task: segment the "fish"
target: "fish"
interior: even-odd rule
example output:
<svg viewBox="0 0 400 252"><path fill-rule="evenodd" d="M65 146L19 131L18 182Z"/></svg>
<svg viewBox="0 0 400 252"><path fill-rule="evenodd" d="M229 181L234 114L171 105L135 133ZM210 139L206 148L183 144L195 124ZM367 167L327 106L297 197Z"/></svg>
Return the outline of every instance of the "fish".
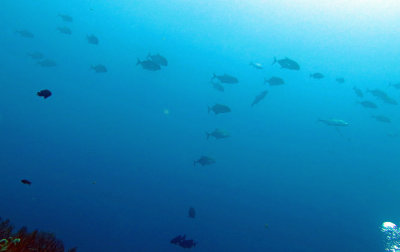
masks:
<svg viewBox="0 0 400 252"><path fill-rule="evenodd" d="M73 18L71 16L64 14L59 14L58 16L65 22L73 22Z"/></svg>
<svg viewBox="0 0 400 252"><path fill-rule="evenodd" d="M97 73L106 73L108 71L106 67L104 65L100 64L96 65L91 66L91 69L95 71Z"/></svg>
<svg viewBox="0 0 400 252"><path fill-rule="evenodd" d="M139 59L138 58L137 65L141 65L143 69L151 71L156 71L161 69L160 65L156 63L151 60L146 60L142 61Z"/></svg>
<svg viewBox="0 0 400 252"><path fill-rule="evenodd" d="M194 208L192 207L190 207L188 213L188 217L191 218L195 218L196 216L196 212Z"/></svg>
<svg viewBox="0 0 400 252"><path fill-rule="evenodd" d="M218 140L219 139L227 138L230 137L229 133L223 130L216 128L218 129L216 129L212 132L210 133L206 132L206 136L208 140L210 136L211 136Z"/></svg>
<svg viewBox="0 0 400 252"><path fill-rule="evenodd" d="M274 77L269 78L271 79L266 79L265 77L264 82L264 84L267 83L271 86L275 86L282 85L285 83L283 79L278 77L272 76Z"/></svg>
<svg viewBox="0 0 400 252"><path fill-rule="evenodd" d="M181 241L178 245L183 248L191 248L195 247L197 243L195 242L193 241L195 240L185 240Z"/></svg>
<svg viewBox="0 0 400 252"><path fill-rule="evenodd" d="M99 44L99 40L95 35L91 34L92 35L87 35L87 36L86 38L89 44L97 45Z"/></svg>
<svg viewBox="0 0 400 252"><path fill-rule="evenodd" d="M363 102L358 102L365 108L377 109L375 108L379 107L374 103L370 101L361 101Z"/></svg>
<svg viewBox="0 0 400 252"><path fill-rule="evenodd" d="M364 96L362 90L354 86L353 89L357 96L361 98L365 97Z"/></svg>
<svg viewBox="0 0 400 252"><path fill-rule="evenodd" d="M383 102L387 104L394 105L398 105L398 102L394 99L390 97L385 97L387 98L382 99Z"/></svg>
<svg viewBox="0 0 400 252"><path fill-rule="evenodd" d="M21 37L28 38L34 38L34 34L31 32L27 30L19 30L15 32L18 33Z"/></svg>
<svg viewBox="0 0 400 252"><path fill-rule="evenodd" d="M227 74L221 75L219 76L214 73L212 78L211 80L217 79L222 83L231 84L235 84L239 82L237 78Z"/></svg>
<svg viewBox="0 0 400 252"><path fill-rule="evenodd" d="M173 244L178 244L186 239L186 235L179 235L177 236L172 239L171 239L170 243Z"/></svg>
<svg viewBox="0 0 400 252"><path fill-rule="evenodd" d="M218 114L227 113L231 112L231 110L228 106L220 104L215 104L214 106L210 107L208 107L208 112L209 114L212 110L216 115Z"/></svg>
<svg viewBox="0 0 400 252"><path fill-rule="evenodd" d="M167 59L159 54L152 55L149 53L147 57L148 59L161 66L168 66L168 62Z"/></svg>
<svg viewBox="0 0 400 252"><path fill-rule="evenodd" d="M46 59L36 62L42 67L46 67L48 68L57 66L57 63L54 61L50 59Z"/></svg>
<svg viewBox="0 0 400 252"><path fill-rule="evenodd" d="M317 73L319 72L311 74L310 73L310 78L319 79L323 79L325 76L321 73Z"/></svg>
<svg viewBox="0 0 400 252"><path fill-rule="evenodd" d="M328 126L343 127L349 126L349 123L343 120L339 119L318 119L318 122L321 122Z"/></svg>
<svg viewBox="0 0 400 252"><path fill-rule="evenodd" d="M262 70L264 68L262 64L260 63L250 62L250 64L249 65L259 70Z"/></svg>
<svg viewBox="0 0 400 252"><path fill-rule="evenodd" d="M45 90L42 90L38 92L37 91L37 95L44 98L45 99L46 99L52 95L51 91L47 89L43 89Z"/></svg>
<svg viewBox="0 0 400 252"><path fill-rule="evenodd" d="M215 159L212 158L207 156L201 156L198 160L194 161L193 165L196 166L197 163L201 165L201 166L205 166L214 164L215 163Z"/></svg>
<svg viewBox="0 0 400 252"><path fill-rule="evenodd" d="M336 83L337 82L341 84L345 82L345 79L342 77L337 77L336 79Z"/></svg>
<svg viewBox="0 0 400 252"><path fill-rule="evenodd" d="M251 105L252 106L256 105L257 104L262 100L263 100L268 93L268 92L269 91L265 90L255 97Z"/></svg>
<svg viewBox="0 0 400 252"><path fill-rule="evenodd" d="M221 92L224 92L224 88L223 85L219 84L221 83L211 81L211 83L214 89Z"/></svg>
<svg viewBox="0 0 400 252"><path fill-rule="evenodd" d="M373 115L372 118L373 118L380 122L387 123L391 123L391 119L385 116L381 115Z"/></svg>
<svg viewBox="0 0 400 252"><path fill-rule="evenodd" d="M72 33L71 29L65 26L61 27L57 27L57 30L61 33L68 35L71 35Z"/></svg>
<svg viewBox="0 0 400 252"><path fill-rule="evenodd" d="M44 55L42 53L38 52L34 52L30 53L27 53L27 55L31 58L35 60L40 60L44 58Z"/></svg>
<svg viewBox="0 0 400 252"><path fill-rule="evenodd" d="M296 70L296 71L300 70L300 68L299 64L295 61L286 57L282 59L278 60L274 57L274 60L272 64L273 66L276 63L278 63L281 67L282 68L290 70Z"/></svg>
<svg viewBox="0 0 400 252"><path fill-rule="evenodd" d="M22 183L27 185L31 185L32 184L31 181L30 181L26 179L22 179L21 182Z"/></svg>
<svg viewBox="0 0 400 252"><path fill-rule="evenodd" d="M389 83L389 87L390 86L398 90L400 90L400 82L398 83L394 83L396 84Z"/></svg>
<svg viewBox="0 0 400 252"><path fill-rule="evenodd" d="M367 92L371 93L374 96L381 99L385 99L389 97L388 96L387 93L381 90L377 89L369 90L368 88Z"/></svg>

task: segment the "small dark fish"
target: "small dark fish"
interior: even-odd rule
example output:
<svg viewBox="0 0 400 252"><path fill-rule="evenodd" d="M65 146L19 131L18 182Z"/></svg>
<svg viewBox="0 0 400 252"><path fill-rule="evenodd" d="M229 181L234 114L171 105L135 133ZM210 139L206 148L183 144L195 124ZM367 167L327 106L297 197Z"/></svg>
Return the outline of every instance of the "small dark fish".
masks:
<svg viewBox="0 0 400 252"><path fill-rule="evenodd" d="M188 217L191 218L195 218L196 216L196 212L194 208L192 207L190 207L188 213Z"/></svg>
<svg viewBox="0 0 400 252"><path fill-rule="evenodd" d="M172 244L178 244L185 240L186 236L184 234L183 236L179 235L175 237L169 242Z"/></svg>
<svg viewBox="0 0 400 252"><path fill-rule="evenodd" d="M57 66L57 63L55 61L48 59L43 59L45 60L38 61L38 64L43 67L53 67Z"/></svg>
<svg viewBox="0 0 400 252"><path fill-rule="evenodd" d="M312 73L314 74L310 74L310 78L319 79L323 79L325 76L321 73Z"/></svg>
<svg viewBox="0 0 400 252"><path fill-rule="evenodd" d="M263 100L268 93L267 89L266 91L261 92L260 94L256 96L251 105L252 106L256 105L257 104L262 100Z"/></svg>
<svg viewBox="0 0 400 252"><path fill-rule="evenodd" d="M216 139L221 139L230 137L229 133L223 130L217 129L214 130L214 131L210 133L206 132L207 139L209 139L210 136L212 136Z"/></svg>
<svg viewBox="0 0 400 252"><path fill-rule="evenodd" d="M180 242L179 245L180 247L185 248L190 248L195 247L197 243L192 240L184 240Z"/></svg>
<svg viewBox="0 0 400 252"><path fill-rule="evenodd" d="M218 114L231 112L231 110L228 106L220 104L215 104L214 106L210 107L208 107L208 112L209 114L211 110L212 111L217 115Z"/></svg>
<svg viewBox="0 0 400 252"><path fill-rule="evenodd" d="M168 66L168 62L167 59L159 54L151 55L149 52L148 57L148 59L161 66Z"/></svg>
<svg viewBox="0 0 400 252"><path fill-rule="evenodd" d="M345 82L345 79L342 77L338 77L337 79L336 77L336 82L340 83L341 84Z"/></svg>
<svg viewBox="0 0 400 252"><path fill-rule="evenodd" d="M385 116L381 115L375 115L371 117L373 117L373 118L380 122L387 123L391 123L391 119Z"/></svg>
<svg viewBox="0 0 400 252"><path fill-rule="evenodd" d="M161 69L160 65L156 63L151 60L146 60L142 61L139 59L138 58L137 65L141 65L143 69L151 71L156 71Z"/></svg>
<svg viewBox="0 0 400 252"><path fill-rule="evenodd" d="M361 101L363 102L359 102L363 107L367 108L376 109L378 106L374 103L370 101Z"/></svg>
<svg viewBox="0 0 400 252"><path fill-rule="evenodd" d="M100 64L92 66L91 67L92 71L93 70L97 73L106 73L108 71L106 67L104 65Z"/></svg>
<svg viewBox="0 0 400 252"><path fill-rule="evenodd" d="M361 98L365 97L364 96L362 91L360 91L362 90L354 86L353 89L357 96Z"/></svg>
<svg viewBox="0 0 400 252"><path fill-rule="evenodd" d="M65 22L73 22L73 18L71 16L64 14L59 14L58 16Z"/></svg>
<svg viewBox="0 0 400 252"><path fill-rule="evenodd" d="M72 33L71 29L67 27L63 26L64 27L57 27L57 30L61 33L68 35L71 35Z"/></svg>
<svg viewBox="0 0 400 252"><path fill-rule="evenodd" d="M27 185L31 185L32 184L31 181L30 181L26 179L22 179L21 182L22 183Z"/></svg>
<svg viewBox="0 0 400 252"><path fill-rule="evenodd" d="M271 77L270 79L266 79L265 77L264 82L264 84L267 83L271 86L275 86L282 85L285 83L283 79L278 77Z"/></svg>
<svg viewBox="0 0 400 252"><path fill-rule="evenodd" d="M27 53L27 55L31 58L35 60L40 60L44 58L44 55L42 53L38 52L34 52L30 53Z"/></svg>
<svg viewBox="0 0 400 252"><path fill-rule="evenodd" d="M34 34L31 32L27 30L20 30L16 31L21 37L28 38L34 38Z"/></svg>
<svg viewBox="0 0 400 252"><path fill-rule="evenodd" d="M213 158L206 156L201 156L196 162L195 160L193 164L194 166L198 163L202 166L210 165L215 163L215 160Z"/></svg>
<svg viewBox="0 0 400 252"><path fill-rule="evenodd" d="M222 83L231 84L235 84L239 82L237 78L230 75L225 74L223 75L218 76L214 73L212 78L211 80L217 79Z"/></svg>
<svg viewBox="0 0 400 252"><path fill-rule="evenodd" d="M46 99L52 95L51 91L46 89L42 90L38 92L37 91L37 95L44 98L45 99Z"/></svg>
<svg viewBox="0 0 400 252"><path fill-rule="evenodd" d="M214 89L221 92L224 92L224 87L219 83L211 81L211 83Z"/></svg>
<svg viewBox="0 0 400 252"><path fill-rule="evenodd" d="M87 35L87 37L86 37L89 44L97 45L99 44L99 40L96 36L92 34L93 35Z"/></svg>
<svg viewBox="0 0 400 252"><path fill-rule="evenodd" d="M300 68L299 64L295 61L286 57L283 59L277 60L274 56L274 60L272 64L273 66L276 63L278 63L281 67L282 68L290 70L300 70Z"/></svg>

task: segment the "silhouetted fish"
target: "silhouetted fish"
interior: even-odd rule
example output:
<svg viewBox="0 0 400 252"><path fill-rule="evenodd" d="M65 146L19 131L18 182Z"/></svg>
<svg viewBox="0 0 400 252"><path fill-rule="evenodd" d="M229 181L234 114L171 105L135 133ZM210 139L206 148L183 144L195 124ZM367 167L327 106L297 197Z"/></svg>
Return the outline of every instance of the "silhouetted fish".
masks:
<svg viewBox="0 0 400 252"><path fill-rule="evenodd" d="M195 218L196 216L196 212L194 208L192 207L190 207L188 213L188 217L191 218Z"/></svg>
<svg viewBox="0 0 400 252"><path fill-rule="evenodd" d="M310 78L319 79L323 79L324 77L325 76L321 73L312 73L314 74L310 74Z"/></svg>
<svg viewBox="0 0 400 252"><path fill-rule="evenodd" d="M217 129L214 130L214 131L210 133L206 132L207 139L209 139L210 136L212 136L216 139L221 139L226 138L230 136L229 133L223 130Z"/></svg>
<svg viewBox="0 0 400 252"><path fill-rule="evenodd" d="M360 91L362 90L354 86L353 89L357 96L361 98L364 96L362 91Z"/></svg>
<svg viewBox="0 0 400 252"><path fill-rule="evenodd" d="M26 179L22 179L21 182L22 183L27 185L31 185L32 184L31 181L30 181Z"/></svg>
<svg viewBox="0 0 400 252"><path fill-rule="evenodd" d="M345 127L349 125L349 123L343 120L339 119L318 119L318 122L321 122L325 124L325 125L339 127Z"/></svg>
<svg viewBox="0 0 400 252"><path fill-rule="evenodd" d="M345 79L342 77L337 77L336 80L336 82L341 83L341 84L345 82Z"/></svg>
<svg viewBox="0 0 400 252"><path fill-rule="evenodd" d="M380 122L387 123L391 123L391 119L385 116L381 115L373 115L372 117L375 119Z"/></svg>
<svg viewBox="0 0 400 252"><path fill-rule="evenodd" d="M219 76L215 74L213 74L212 80L217 79L222 83L231 84L235 84L239 82L237 78L227 74L221 75Z"/></svg>
<svg viewBox="0 0 400 252"><path fill-rule="evenodd" d="M215 163L215 160L213 158L206 156L201 156L198 160L194 161L193 165L195 166L198 163L203 166L210 165Z"/></svg>
<svg viewBox="0 0 400 252"><path fill-rule="evenodd" d="M211 83L214 89L218 90L216 91L224 92L224 88L221 83L211 81Z"/></svg>
<svg viewBox="0 0 400 252"><path fill-rule="evenodd" d="M250 61L250 66L252 66L257 69L260 70L264 69L263 68L263 65L259 63L251 62Z"/></svg>
<svg viewBox="0 0 400 252"><path fill-rule="evenodd" d="M363 102L359 102L363 107L368 108L376 109L378 106L374 103L370 101L361 101Z"/></svg>
<svg viewBox="0 0 400 252"><path fill-rule="evenodd" d="M91 67L92 71L93 70L97 73L106 73L108 71L106 67L104 65L100 64L92 66Z"/></svg>
<svg viewBox="0 0 400 252"><path fill-rule="evenodd" d="M159 54L151 55L149 52L148 56L148 60L149 59L155 63L161 66L167 66L168 64L168 63L167 59L163 56Z"/></svg>
<svg viewBox="0 0 400 252"><path fill-rule="evenodd" d="M43 89L45 90L42 90L38 92L37 91L37 95L44 98L45 99L46 99L52 95L51 91L47 89Z"/></svg>
<svg viewBox="0 0 400 252"><path fill-rule="evenodd" d="M282 85L284 84L284 80L282 78L276 77L272 76L274 77L269 78L271 79L266 79L265 77L264 82L264 84L267 83L272 86Z"/></svg>
<svg viewBox="0 0 400 252"><path fill-rule="evenodd" d="M172 244L178 244L183 241L184 241L186 237L184 234L183 236L179 235L175 237L169 242Z"/></svg>
<svg viewBox="0 0 400 252"><path fill-rule="evenodd" d="M179 245L180 246L183 248L190 248L195 247L197 243L195 242L193 241L195 240L184 240L180 242Z"/></svg>
<svg viewBox="0 0 400 252"><path fill-rule="evenodd" d="M141 65L143 69L151 71L156 71L161 69L160 65L156 63L151 60L146 60L142 61L139 59L138 58L137 65Z"/></svg>
<svg viewBox="0 0 400 252"><path fill-rule="evenodd" d="M300 70L300 68L299 64L295 61L286 57L283 59L277 60L274 56L274 60L272 64L273 66L276 62L277 63L283 68L290 70Z"/></svg>
<svg viewBox="0 0 400 252"><path fill-rule="evenodd" d="M71 35L72 33L71 29L65 26L61 27L57 27L57 30L61 33L68 35Z"/></svg>
<svg viewBox="0 0 400 252"><path fill-rule="evenodd" d="M31 58L35 60L40 60L44 58L44 55L42 53L38 52L34 52L30 53L27 53L27 55Z"/></svg>
<svg viewBox="0 0 400 252"><path fill-rule="evenodd" d="M266 91L261 92L260 94L255 97L251 105L252 106L256 105L257 104L262 100L263 100L268 93L267 89Z"/></svg>
<svg viewBox="0 0 400 252"><path fill-rule="evenodd" d="M58 16L65 22L73 22L73 18L71 16L64 14L59 14Z"/></svg>
<svg viewBox="0 0 400 252"><path fill-rule="evenodd" d="M57 66L57 63L54 61L50 59L45 59L37 62L40 66L50 68L50 67L54 67Z"/></svg>
<svg viewBox="0 0 400 252"><path fill-rule="evenodd" d="M86 37L89 44L97 45L99 44L99 40L96 36L92 34L93 35L87 35L87 37Z"/></svg>
<svg viewBox="0 0 400 252"><path fill-rule="evenodd" d="M231 112L231 110L228 106L220 104L215 104L214 106L210 107L208 107L208 112L209 114L211 110L212 111L217 115L218 114Z"/></svg>
<svg viewBox="0 0 400 252"><path fill-rule="evenodd" d="M34 34L31 32L27 30L19 30L15 32L18 33L21 37L28 38L34 38Z"/></svg>

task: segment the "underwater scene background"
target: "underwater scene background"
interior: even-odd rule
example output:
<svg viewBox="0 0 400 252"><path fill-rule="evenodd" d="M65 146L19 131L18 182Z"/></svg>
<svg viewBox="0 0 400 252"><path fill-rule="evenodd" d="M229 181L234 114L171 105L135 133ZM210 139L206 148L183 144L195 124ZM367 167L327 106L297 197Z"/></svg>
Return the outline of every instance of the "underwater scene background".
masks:
<svg viewBox="0 0 400 252"><path fill-rule="evenodd" d="M399 23L400 5L398 1L287 0L253 1L124 0L116 1L2 0L0 4L0 164L1 172L0 217L11 219L14 225L54 232L68 248L77 246L79 251L182 251L188 249L169 242L180 234L195 241L194 251L308 251L397 251L386 246L380 227L384 221L399 222L400 113L397 103L400 99ZM228 105L230 112L218 114L212 109L215 104ZM148 54L161 56L168 61L167 66L159 66ZM217 128L230 135L223 139L208 137ZM274 77L282 78L285 84L275 85L264 81ZM299 64L299 70L287 68L285 58ZM44 89L52 92L46 100L36 94ZM236 78L238 83L225 83L223 76ZM265 96L252 106L252 102L266 90ZM21 183L23 178L32 184Z"/></svg>

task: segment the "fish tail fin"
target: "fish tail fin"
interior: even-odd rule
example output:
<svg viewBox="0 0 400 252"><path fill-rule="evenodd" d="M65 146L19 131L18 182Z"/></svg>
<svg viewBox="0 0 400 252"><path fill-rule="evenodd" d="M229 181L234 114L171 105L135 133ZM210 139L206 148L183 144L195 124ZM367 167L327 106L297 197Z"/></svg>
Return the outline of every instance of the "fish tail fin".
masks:
<svg viewBox="0 0 400 252"><path fill-rule="evenodd" d="M136 66L137 65L140 65L141 63L141 61L138 57L137 62Z"/></svg>
<svg viewBox="0 0 400 252"><path fill-rule="evenodd" d="M272 65L274 65L277 61L276 56L275 58L274 56Z"/></svg>
<svg viewBox="0 0 400 252"><path fill-rule="evenodd" d="M211 134L207 132L206 133L206 139L208 140Z"/></svg>

